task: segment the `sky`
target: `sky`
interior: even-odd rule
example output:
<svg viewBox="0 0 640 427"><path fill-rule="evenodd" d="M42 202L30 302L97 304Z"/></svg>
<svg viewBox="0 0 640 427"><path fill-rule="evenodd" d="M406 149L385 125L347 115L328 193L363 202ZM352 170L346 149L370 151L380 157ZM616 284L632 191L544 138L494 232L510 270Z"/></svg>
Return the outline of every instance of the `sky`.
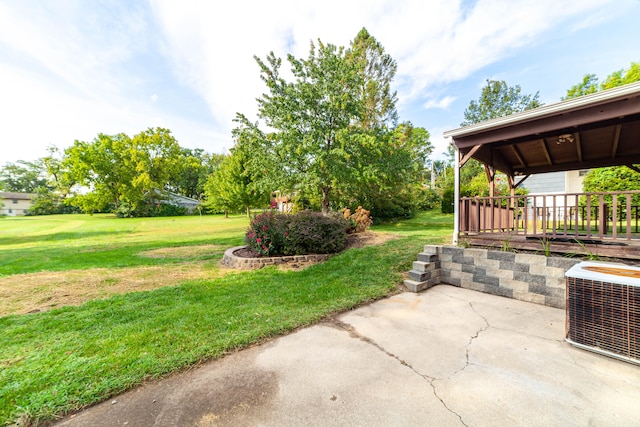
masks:
<svg viewBox="0 0 640 427"><path fill-rule="evenodd" d="M524 94L538 94L544 104L557 102L589 72L601 79L640 60L640 0L315 0L237 0L224 2L204 0L0 0L0 166L19 160L31 161L47 155L47 147L67 148L76 140L91 141L100 133L133 135L150 127L168 128L183 148L201 148L210 153L226 153L233 145L231 133L237 111L257 121L257 98L266 91L253 55L263 58L271 51L283 59L289 53L304 59L313 40L347 47L364 26L397 62L396 84L399 118L429 130L435 158L442 158L447 146L442 133L459 127L470 101L478 99L487 79L503 80L510 86L520 85Z"/></svg>

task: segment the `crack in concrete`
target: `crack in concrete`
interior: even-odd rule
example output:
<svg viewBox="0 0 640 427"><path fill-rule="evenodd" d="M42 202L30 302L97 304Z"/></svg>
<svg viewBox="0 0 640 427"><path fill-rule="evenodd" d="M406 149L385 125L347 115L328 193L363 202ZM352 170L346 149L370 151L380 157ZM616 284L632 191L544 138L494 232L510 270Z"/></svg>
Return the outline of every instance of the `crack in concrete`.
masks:
<svg viewBox="0 0 640 427"><path fill-rule="evenodd" d="M463 426L468 427L460 415L447 405L445 401L438 395L434 382L437 378L428 376L428 375L420 373L417 369L398 356L390 352L373 340L357 332L354 327L335 318L333 318L332 323L337 327L349 333L351 337L358 339L374 347L390 357L398 361L401 365L405 366L422 378L428 382L432 390L433 394L441 403L445 409L454 415L457 416ZM467 357L467 363L468 361L468 355Z"/></svg>
<svg viewBox="0 0 640 427"><path fill-rule="evenodd" d="M445 381L450 379L456 375L463 371L470 365L469 356L470 351L470 347L474 341L478 338L480 334L488 329L490 325L487 319L479 312L474 307L472 302L468 302L469 305L472 311L477 315L484 321L485 325L476 331L474 335L471 336L465 347L465 363L463 367L457 370L446 378L438 379L440 378L433 378L430 382L433 389L434 394L443 404L449 411L453 413L459 417L460 421L463 425L467 426L467 425L459 414L449 408L443 400L438 394L436 386L435 381Z"/></svg>
<svg viewBox="0 0 640 427"><path fill-rule="evenodd" d="M480 334L488 329L490 325L487 319L479 312L474 307L472 302L469 302L469 305L473 312L481 318L485 322L485 326L476 331L475 335L472 336L466 346L466 364L459 372L465 369L469 366L469 357L470 347L474 340L477 339Z"/></svg>

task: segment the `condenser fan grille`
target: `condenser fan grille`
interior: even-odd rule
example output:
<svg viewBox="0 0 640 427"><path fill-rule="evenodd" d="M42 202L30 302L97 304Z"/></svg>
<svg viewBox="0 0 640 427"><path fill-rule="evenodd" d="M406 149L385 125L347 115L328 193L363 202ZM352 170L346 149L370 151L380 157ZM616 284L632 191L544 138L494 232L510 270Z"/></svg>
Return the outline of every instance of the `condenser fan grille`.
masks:
<svg viewBox="0 0 640 427"><path fill-rule="evenodd" d="M632 362L640 363L640 352L638 348L640 332L640 287L581 278L567 276L567 339L571 342L595 351L599 351L614 357L619 356Z"/></svg>

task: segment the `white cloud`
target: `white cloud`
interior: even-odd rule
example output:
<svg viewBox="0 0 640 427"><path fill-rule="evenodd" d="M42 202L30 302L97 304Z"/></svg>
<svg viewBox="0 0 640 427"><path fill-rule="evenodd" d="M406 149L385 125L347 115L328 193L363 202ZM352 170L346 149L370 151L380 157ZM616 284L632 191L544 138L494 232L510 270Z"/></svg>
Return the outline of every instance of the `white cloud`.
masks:
<svg viewBox="0 0 640 427"><path fill-rule="evenodd" d="M86 2L82 0L47 2L25 0L0 3L0 111L6 143L0 144L0 163L7 159L39 157L49 143L66 147L75 139L91 139L99 133L137 132L151 126L169 127L183 145L219 152L230 146L234 114L241 111L254 118L257 106L255 98L265 91L253 55L264 58L270 50L283 59L290 52L299 57L306 57L311 39L344 46L365 26L398 62L397 86L401 108L448 109L457 98L447 91L447 84L464 79L487 65L505 58L522 47L545 42L558 30L576 31L614 17L623 6L612 0L520 0L479 0L475 2L448 0L330 0L312 3L291 0L214 2L206 0L150 0L149 4L138 2ZM208 111L202 112L199 101L203 99ZM431 128L432 140L441 130Z"/></svg>
<svg viewBox="0 0 640 427"><path fill-rule="evenodd" d="M399 63L397 80L402 106L422 96L430 86L462 79L480 68L509 54L519 47L536 42L555 26L572 22L590 12L599 12L608 1L526 0L517 2L498 0L478 0L470 10L466 2L445 0L424 2L420 0L337 1L332 0L311 4L286 0L275 0L270 2L244 1L227 2L223 4L196 0L177 3L170 0L157 0L152 3L154 11L164 30L167 44L177 75L203 96L220 125L231 127L231 121L237 111L252 113L256 108L255 100L264 90L253 55L263 57L272 50L281 57L290 52L297 56L306 56L309 42L318 39L340 45L347 45L364 25Z"/></svg>
<svg viewBox="0 0 640 427"><path fill-rule="evenodd" d="M446 96L439 100L431 99L430 99L423 105L424 109L429 109L433 108L444 109L448 108L456 99L456 97L448 96Z"/></svg>

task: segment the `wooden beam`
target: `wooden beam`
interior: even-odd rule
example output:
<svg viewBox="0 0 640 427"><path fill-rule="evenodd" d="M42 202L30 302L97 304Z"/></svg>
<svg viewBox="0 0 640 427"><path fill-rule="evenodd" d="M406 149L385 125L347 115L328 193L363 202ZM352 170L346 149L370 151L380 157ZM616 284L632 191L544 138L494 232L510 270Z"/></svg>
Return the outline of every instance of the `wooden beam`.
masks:
<svg viewBox="0 0 640 427"><path fill-rule="evenodd" d="M615 158L617 151L619 141L621 130L622 125L618 124L615 128L614 138L613 140L611 154L611 158Z"/></svg>
<svg viewBox="0 0 640 427"><path fill-rule="evenodd" d="M485 171L489 184L489 195L492 199L493 198L495 193L495 169L492 167L484 163L484 167Z"/></svg>
<svg viewBox="0 0 640 427"><path fill-rule="evenodd" d="M582 152L581 141L580 132L576 132L574 135L576 145L577 157L579 162L581 162L583 161L582 156Z"/></svg>
<svg viewBox="0 0 640 427"><path fill-rule="evenodd" d="M459 166L461 168L482 146L483 145L476 145L468 152L460 159Z"/></svg>
<svg viewBox="0 0 640 427"><path fill-rule="evenodd" d="M580 162L574 162L544 166L540 166L532 167L531 170L527 169L519 171L523 175L535 173L541 173L587 169L612 166L623 166L631 164L640 164L640 154L630 155L623 158L618 157L614 159L607 158L601 159L588 160Z"/></svg>
<svg viewBox="0 0 640 427"><path fill-rule="evenodd" d="M549 153L547 143L545 139L542 139L540 140L543 153L544 153L547 160L548 165L552 165L553 163Z"/></svg>
<svg viewBox="0 0 640 427"><path fill-rule="evenodd" d="M516 145L511 145L510 147L514 155L518 160L523 168L528 166L523 159L519 150Z"/></svg>
<svg viewBox="0 0 640 427"><path fill-rule="evenodd" d="M482 144L491 144L501 141L506 141L511 139L549 132L557 133L559 129L568 129L591 125L598 127L605 127L604 122L611 120L621 123L638 120L628 117L637 114L640 110L640 97L615 100L605 106L601 104L566 112L562 114L536 118L532 121L525 121L517 123L513 123L493 129L486 129L476 134L456 137L456 145L459 149Z"/></svg>
<svg viewBox="0 0 640 427"><path fill-rule="evenodd" d="M495 169L490 166L486 164L484 164L484 168L486 176L489 182L492 182L495 176Z"/></svg>
<svg viewBox="0 0 640 427"><path fill-rule="evenodd" d="M521 184L523 184L526 179L532 175L527 174L529 175L524 176L517 184L515 184L514 188L518 188Z"/></svg>

